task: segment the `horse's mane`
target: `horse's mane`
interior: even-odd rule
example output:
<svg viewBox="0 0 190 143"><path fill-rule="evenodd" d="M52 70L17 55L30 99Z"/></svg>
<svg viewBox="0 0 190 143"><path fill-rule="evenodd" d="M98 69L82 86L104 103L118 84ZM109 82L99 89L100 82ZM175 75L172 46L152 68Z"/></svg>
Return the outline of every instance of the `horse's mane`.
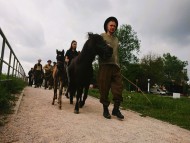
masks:
<svg viewBox="0 0 190 143"><path fill-rule="evenodd" d="M88 32L87 35L87 39L83 46L83 47L80 54L79 53L79 57L78 55L77 57L79 61L83 60L82 57L88 56L92 58L90 59L94 59L95 58L94 54L95 55L94 51L95 52L93 49L88 49L91 48L88 44L90 44L94 46L96 41L97 41L101 38L103 37L98 34L93 34L92 32ZM91 42L93 43L88 43ZM92 52L89 52L90 51Z"/></svg>

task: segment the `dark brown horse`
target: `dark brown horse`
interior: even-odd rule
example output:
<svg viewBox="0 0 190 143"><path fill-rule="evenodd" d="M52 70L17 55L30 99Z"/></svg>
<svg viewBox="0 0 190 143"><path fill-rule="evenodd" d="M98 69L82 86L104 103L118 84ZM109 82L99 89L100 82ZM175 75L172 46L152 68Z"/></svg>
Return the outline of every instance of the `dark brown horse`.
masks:
<svg viewBox="0 0 190 143"><path fill-rule="evenodd" d="M88 39L85 43L81 52L77 57L73 59L68 69L69 72L70 82L69 86L70 90L70 103L72 103L73 97L77 91L76 98L76 102L74 111L77 115L79 112L79 100L80 98L83 106L85 102L85 101L87 97L87 93L85 93L85 95L84 99L82 99L82 95L84 88L87 92L93 75L93 70L92 63L94 60L96 55L98 55L102 58L105 59L112 56L113 50L113 49L109 47L100 35L96 34L88 33Z"/></svg>
<svg viewBox="0 0 190 143"><path fill-rule="evenodd" d="M67 77L66 73L65 64L64 49L63 51L60 51L56 50L57 56L56 55L57 63L53 71L54 87L54 93L52 105L54 105L55 99L57 99L57 89L59 88L59 94L58 101L59 107L61 110L62 106L62 99L63 87L66 87L67 83ZM59 84L59 87L58 86Z"/></svg>

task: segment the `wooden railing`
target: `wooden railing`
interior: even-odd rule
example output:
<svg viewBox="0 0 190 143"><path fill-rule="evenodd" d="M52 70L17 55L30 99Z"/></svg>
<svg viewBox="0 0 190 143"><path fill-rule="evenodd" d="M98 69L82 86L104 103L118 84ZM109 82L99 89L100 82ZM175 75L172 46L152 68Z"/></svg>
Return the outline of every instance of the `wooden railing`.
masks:
<svg viewBox="0 0 190 143"><path fill-rule="evenodd" d="M2 48L0 52L1 56L0 54L0 81L5 81L7 80L8 82L11 76L14 77L20 78L24 80L25 81L27 81L27 77L23 68L20 62L16 56L8 41L0 27L0 42L2 41ZM2 79L2 74L4 74L6 75L6 79ZM5 58L5 49L7 54L7 50L8 52L8 53ZM1 70L6 69L3 71ZM1 39L2 36L2 40ZM3 73L4 72L6 73Z"/></svg>

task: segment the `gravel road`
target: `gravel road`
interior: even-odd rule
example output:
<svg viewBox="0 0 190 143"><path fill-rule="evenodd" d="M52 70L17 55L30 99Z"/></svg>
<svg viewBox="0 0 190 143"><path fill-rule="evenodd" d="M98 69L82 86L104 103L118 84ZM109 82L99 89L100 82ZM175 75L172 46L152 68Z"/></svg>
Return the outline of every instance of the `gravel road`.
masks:
<svg viewBox="0 0 190 143"><path fill-rule="evenodd" d="M181 128L177 126L148 117L142 117L137 113L131 111L125 110L121 110L125 117L123 121L118 120L117 118L112 116L112 119L105 119L102 115L102 106L97 99L90 97L89 96L84 107L80 110L80 114L74 114L74 105L70 105L68 99L63 95L63 105L62 110L59 110L57 103L57 101L55 105L51 105L53 94L53 90L45 90L41 88L26 87L24 90L24 94L17 114L13 114L8 118L9 122L4 126L0 127L0 143L145 143L190 143L190 131ZM111 105L108 109L112 110L113 106ZM74 101L75 104L75 98Z"/></svg>

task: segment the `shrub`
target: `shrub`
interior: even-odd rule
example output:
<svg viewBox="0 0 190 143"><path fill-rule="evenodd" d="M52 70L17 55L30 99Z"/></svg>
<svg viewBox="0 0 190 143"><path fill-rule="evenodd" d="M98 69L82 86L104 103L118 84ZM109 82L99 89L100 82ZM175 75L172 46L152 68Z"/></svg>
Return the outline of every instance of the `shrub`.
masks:
<svg viewBox="0 0 190 143"><path fill-rule="evenodd" d="M0 81L0 114L4 114L11 113L11 110L17 98L14 94L20 93L26 85L26 83L22 80L18 78L11 78L10 80L4 81Z"/></svg>

